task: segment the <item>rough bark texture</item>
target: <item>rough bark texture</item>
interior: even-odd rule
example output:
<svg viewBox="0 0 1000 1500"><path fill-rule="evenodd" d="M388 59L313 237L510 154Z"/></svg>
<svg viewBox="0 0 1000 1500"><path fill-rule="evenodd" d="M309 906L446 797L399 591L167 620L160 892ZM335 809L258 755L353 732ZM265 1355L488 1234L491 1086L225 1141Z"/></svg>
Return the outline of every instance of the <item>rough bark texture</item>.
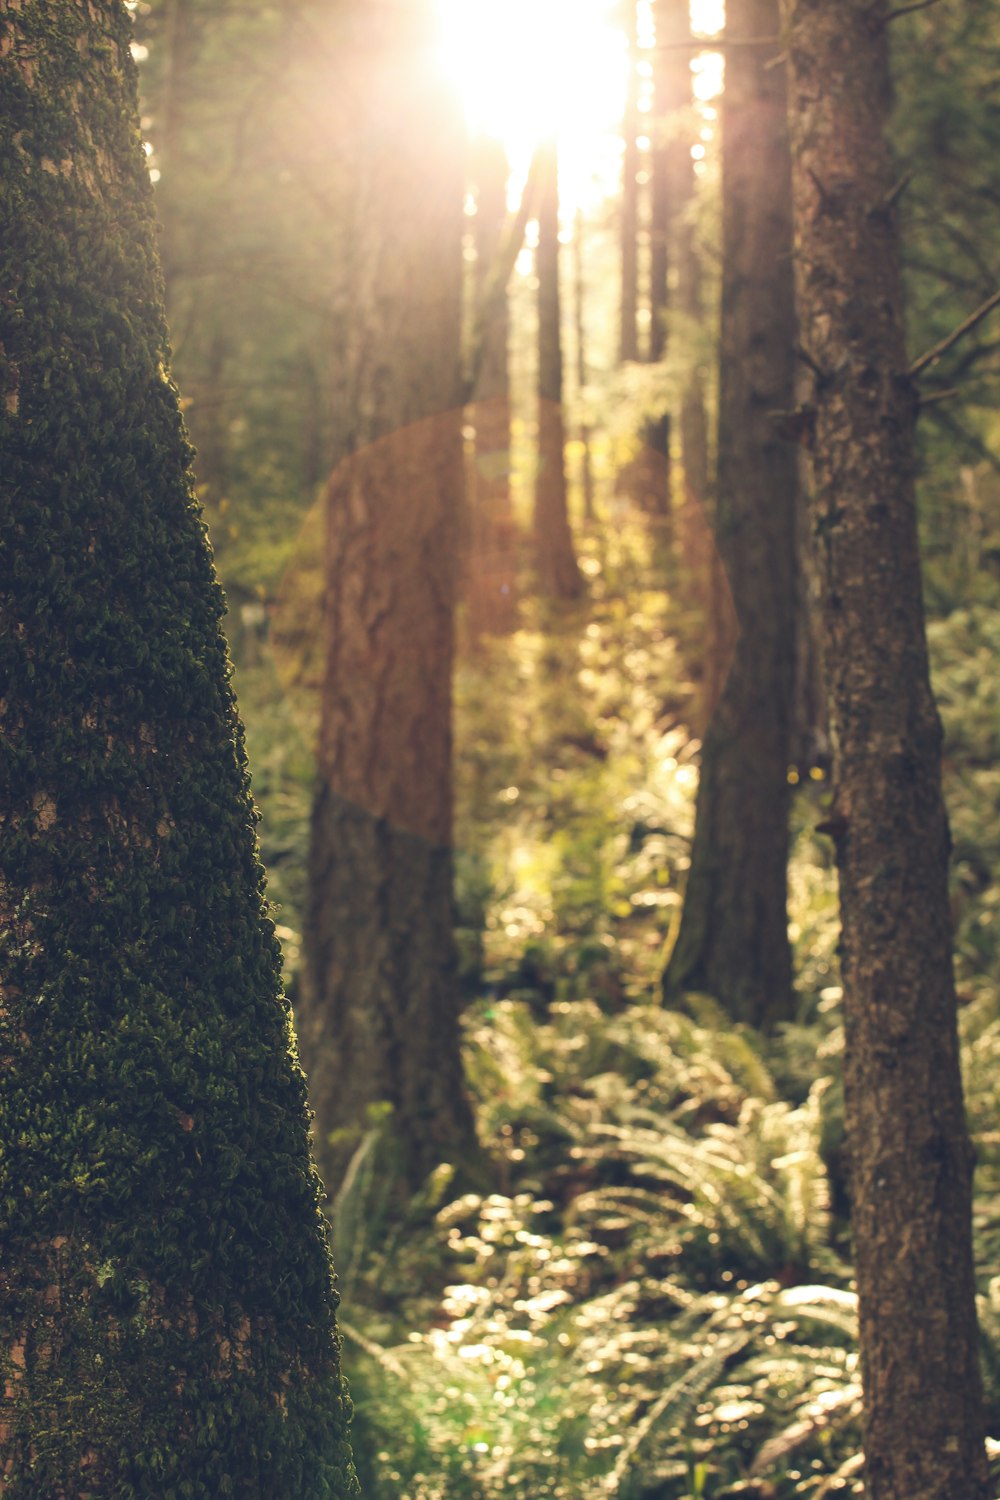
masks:
<svg viewBox="0 0 1000 1500"><path fill-rule="evenodd" d="M301 1045L317 1120L317 1151L329 1188L335 1190L373 1104L391 1104L405 1178L415 1188L438 1163L470 1156L475 1134L462 1083L456 950L453 936L451 685L458 521L462 490L460 382L461 253L464 147L458 106L434 67L430 6L413 6L406 21L394 4L363 5L357 10L357 76L366 80L354 158L359 194L353 228L357 273L350 332L356 448L330 481L327 497L325 671L322 694L318 781L312 819L304 975L299 1004Z"/></svg>
<svg viewBox="0 0 1000 1500"><path fill-rule="evenodd" d="M129 18L117 0L21 1L0 16L0 919L0 1491L6 1500L82 1500L86 1497L346 1497L358 1493L347 1441L328 1246L309 1146L304 1079L294 1057L273 927L266 914L246 768L220 624L223 607L195 501L176 391L170 383L149 184L139 134Z"/></svg>
<svg viewBox="0 0 1000 1500"><path fill-rule="evenodd" d="M793 404L794 338L789 166L783 71L766 48L736 45L727 53L727 81L723 104L723 261L716 540L729 580L739 631L732 667L711 719L703 747L692 859L679 933L664 979L667 998L686 990L705 990L718 998L734 1017L766 1028L793 1013L793 996L786 913L786 888L789 736L794 676L794 631L796 460L794 447L777 437L772 414ZM735 43L777 31L777 0L747 0L732 9L728 35Z"/></svg>
<svg viewBox="0 0 1000 1500"><path fill-rule="evenodd" d="M568 600L580 596L583 584L576 560L568 517L565 442L559 272L558 209L558 167L555 143L539 148L540 190L538 219L539 235L536 260L538 285L538 466L535 485L533 527L538 578L541 591L550 598Z"/></svg>
<svg viewBox="0 0 1000 1500"><path fill-rule="evenodd" d="M508 354L509 323L506 292L478 323L483 341L469 418L474 429L473 461L467 493L469 513L465 595L469 638L474 641L483 634L503 634L515 629L517 618L516 586L518 538L510 487L510 408ZM480 137L474 148L476 290L480 305L492 285L507 222L506 188L509 172L505 150L499 142Z"/></svg>
<svg viewBox="0 0 1000 1500"><path fill-rule="evenodd" d="M836 840L840 875L846 1032L845 1095L865 1406L866 1483L871 1500L984 1500L992 1494L984 1452L970 1226L971 1152L963 1114L947 887L949 837L940 786L940 727L929 684L921 595L914 489L915 394L907 373L897 227L889 196L895 176L884 138L889 92L884 6L865 0L800 0L788 7L798 280L803 341L823 375L815 394L813 524L823 596L823 636L834 747L835 800L828 825Z"/></svg>

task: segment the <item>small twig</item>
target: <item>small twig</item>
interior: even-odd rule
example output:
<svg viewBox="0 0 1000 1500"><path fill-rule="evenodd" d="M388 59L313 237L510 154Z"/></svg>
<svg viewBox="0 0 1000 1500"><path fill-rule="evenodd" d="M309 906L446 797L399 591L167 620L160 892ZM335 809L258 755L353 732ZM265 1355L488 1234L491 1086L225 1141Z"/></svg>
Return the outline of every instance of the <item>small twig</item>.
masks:
<svg viewBox="0 0 1000 1500"><path fill-rule="evenodd" d="M959 388L954 386L920 395L918 404L921 409L928 406L959 396L961 393Z"/></svg>
<svg viewBox="0 0 1000 1500"><path fill-rule="evenodd" d="M812 168L808 166L807 173L815 187L819 195L822 205L825 209L832 206L832 200L824 185Z"/></svg>
<svg viewBox="0 0 1000 1500"><path fill-rule="evenodd" d="M912 181L914 176L914 169L908 169L885 195L882 200L882 208L887 209L892 207L905 191Z"/></svg>
<svg viewBox="0 0 1000 1500"><path fill-rule="evenodd" d="M894 20L902 16L929 8L939 2L939 0L913 0L913 2L900 7L888 13L881 21L884 27Z"/></svg>
<svg viewBox="0 0 1000 1500"><path fill-rule="evenodd" d="M915 361L908 372L910 379L914 379L928 366L934 362L970 331L996 307L1000 304L1000 289L989 298L949 335Z"/></svg>
<svg viewBox="0 0 1000 1500"><path fill-rule="evenodd" d="M797 358L809 368L816 378L817 384L821 386L826 384L829 378L828 374L802 345L796 344L794 352Z"/></svg>

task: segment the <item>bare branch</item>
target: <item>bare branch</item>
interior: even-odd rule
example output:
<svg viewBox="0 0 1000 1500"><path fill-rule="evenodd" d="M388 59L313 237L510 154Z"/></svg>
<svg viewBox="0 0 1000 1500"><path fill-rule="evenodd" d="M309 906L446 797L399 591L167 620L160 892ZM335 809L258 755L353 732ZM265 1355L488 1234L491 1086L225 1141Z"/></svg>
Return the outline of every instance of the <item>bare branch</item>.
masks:
<svg viewBox="0 0 1000 1500"><path fill-rule="evenodd" d="M913 180L914 174L913 169L908 169L885 195L882 200L882 207L887 209L897 201Z"/></svg>
<svg viewBox="0 0 1000 1500"><path fill-rule="evenodd" d="M954 386L920 395L918 404L921 409L961 395L959 388Z"/></svg>
<svg viewBox="0 0 1000 1500"><path fill-rule="evenodd" d="M982 304L961 324L954 331L914 362L908 373L911 379L915 378L983 320L990 312L1000 304L1000 289Z"/></svg>
<svg viewBox="0 0 1000 1500"><path fill-rule="evenodd" d="M913 2L902 6L890 12L883 18L882 25L885 26L894 20L902 16L929 8L939 2L939 0L913 0Z"/></svg>
<svg viewBox="0 0 1000 1500"><path fill-rule="evenodd" d="M486 331L502 305L511 275L523 244L528 223L537 210L540 182L539 158L537 152L532 160L517 211L510 217L479 296L463 387L463 400L467 403L473 396L485 353Z"/></svg>

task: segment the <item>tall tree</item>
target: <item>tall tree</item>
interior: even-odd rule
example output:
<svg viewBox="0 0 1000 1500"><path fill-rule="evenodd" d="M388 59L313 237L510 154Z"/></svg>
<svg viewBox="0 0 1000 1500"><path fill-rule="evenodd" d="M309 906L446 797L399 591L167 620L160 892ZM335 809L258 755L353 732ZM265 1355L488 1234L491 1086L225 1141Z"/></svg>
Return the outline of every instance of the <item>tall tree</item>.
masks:
<svg viewBox="0 0 1000 1500"><path fill-rule="evenodd" d="M664 360L668 342L669 271L676 238L677 211L675 185L678 174L673 159L680 151L691 165L689 146L678 126L678 113L687 101L690 88L690 63L684 51L667 48L666 41L667 24L662 2L653 8L656 49L653 63L652 138L649 156L649 323L648 358L652 364ZM645 424L643 441L653 460L648 466L651 483L644 499L645 507L653 515L665 516L670 510L671 494L670 450L671 420L669 411L665 408Z"/></svg>
<svg viewBox="0 0 1000 1500"><path fill-rule="evenodd" d="M664 346L654 345L654 357L663 357L668 316L674 328L675 346L685 340L692 352L685 364L677 421L683 488L676 537L691 571L701 575L707 566L695 539L705 535L701 516L709 498L709 464L705 380L700 351L691 335L704 324L701 266L692 214L696 181L691 151L695 141L690 43L691 29L689 0L656 0L653 10L656 46L654 68L657 150L654 157L652 191L653 251L661 258L653 264L651 336L664 338ZM656 249L660 234L665 245L662 253ZM656 335L657 320L662 324L662 334Z"/></svg>
<svg viewBox="0 0 1000 1500"><path fill-rule="evenodd" d="M638 360L638 316L639 270L638 247L639 225L639 147L638 142L639 110L638 33L637 0L624 0L624 19L628 50L628 69L623 124L622 188L620 231L621 279L620 296L619 358L622 363Z"/></svg>
<svg viewBox="0 0 1000 1500"><path fill-rule="evenodd" d="M563 376L559 266L559 225L558 154L554 139L538 148L536 159L539 175L538 241L536 262L538 287L538 466L535 485L533 527L538 578L542 592L551 598L569 600L581 595L583 583L576 559L568 516L563 399Z"/></svg>
<svg viewBox="0 0 1000 1500"><path fill-rule="evenodd" d="M465 599L470 637L511 631L516 621L517 530L510 487L510 395L508 357L509 322L506 283L496 292L495 281L503 276L502 262L509 233L507 210L508 164L503 144L483 134L473 143L472 162L476 209L474 227L476 263L475 284L477 309L476 334L483 344L476 352L476 372L470 416L474 434L473 465L467 492L468 509Z"/></svg>
<svg viewBox="0 0 1000 1500"><path fill-rule="evenodd" d="M693 849L680 927L663 982L668 998L686 990L705 990L716 996L736 1018L766 1027L791 1014L794 1001L786 913L788 774L794 668L796 453L775 431L774 412L793 405L795 336L791 262L790 183L784 76L767 47L753 44L778 32L777 0L749 0L729 12L726 85L722 108L723 248L716 523L716 544L727 573L739 629L730 673L712 715L703 746Z"/></svg>
<svg viewBox="0 0 1000 1500"><path fill-rule="evenodd" d="M451 684L458 526L462 489L460 325L462 300L462 216L465 157L459 106L434 65L433 5L421 2L402 10L394 3L360 4L353 10L355 77L366 82L358 97L353 180L358 187L351 218L354 282L349 333L353 452L335 472L327 491L325 649L317 787L312 814L303 980L298 1010L302 1049L317 1117L319 1159L332 1186L337 1181L375 1103L391 1104L405 1180L415 1187L442 1161L470 1158L475 1134L462 1080L456 950L453 929Z"/></svg>
<svg viewBox="0 0 1000 1500"><path fill-rule="evenodd" d="M835 838L840 879L845 1022L844 1078L854 1245L859 1298L867 1491L873 1500L983 1500L993 1493L985 1456L971 1239L971 1153L962 1103L947 881L949 838L940 782L941 730L928 679L914 489L915 388L906 354L893 167L884 136L890 97L886 4L862 0L791 0L787 6L794 161L797 286L804 346L815 375L812 514L822 597L823 642L834 745L834 803L826 828Z"/></svg>
<svg viewBox="0 0 1000 1500"><path fill-rule="evenodd" d="M247 774L220 624L223 607L191 487L190 454L170 380L150 190L138 127L130 20L119 0L24 1L0 15L0 675L4 681L0 765L0 1238L4 1251L0 1319L0 1488L7 1500L65 1495L346 1497L358 1493L347 1440L328 1246L309 1149L304 1079L294 1057L273 927L266 914Z"/></svg>

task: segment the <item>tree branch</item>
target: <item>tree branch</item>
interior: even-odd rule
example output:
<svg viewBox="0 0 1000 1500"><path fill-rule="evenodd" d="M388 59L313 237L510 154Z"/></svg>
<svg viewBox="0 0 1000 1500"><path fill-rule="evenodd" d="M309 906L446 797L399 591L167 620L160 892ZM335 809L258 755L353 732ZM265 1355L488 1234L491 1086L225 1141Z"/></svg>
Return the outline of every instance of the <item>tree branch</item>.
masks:
<svg viewBox="0 0 1000 1500"><path fill-rule="evenodd" d="M540 185L539 156L537 152L532 159L518 209L508 222L479 295L463 385L463 404L472 399L481 369L486 347L486 333L505 297L508 283L523 244L528 222L536 212Z"/></svg>
<svg viewBox="0 0 1000 1500"><path fill-rule="evenodd" d="M913 0L913 3L909 3L889 12L883 19L882 24L884 27L894 20L904 15L920 11L939 3L939 0Z"/></svg>
<svg viewBox="0 0 1000 1500"><path fill-rule="evenodd" d="M911 379L916 378L925 368L933 363L971 330L995 308L1000 304L1000 289L982 304L949 335L915 361L908 372Z"/></svg>

